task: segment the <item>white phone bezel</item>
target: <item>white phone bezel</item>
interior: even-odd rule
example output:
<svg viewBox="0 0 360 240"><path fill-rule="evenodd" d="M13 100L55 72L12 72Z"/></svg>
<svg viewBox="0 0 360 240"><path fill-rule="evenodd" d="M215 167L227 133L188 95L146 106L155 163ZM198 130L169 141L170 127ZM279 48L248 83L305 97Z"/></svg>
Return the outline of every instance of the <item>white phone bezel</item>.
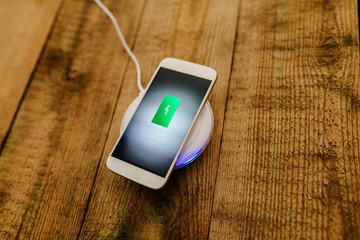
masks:
<svg viewBox="0 0 360 240"><path fill-rule="evenodd" d="M216 71L212 68L197 64L173 58L164 58L160 63L153 75L146 89L142 94L140 104L145 94L155 77L161 67L184 73L206 79L212 82L211 83L207 92L204 97L202 102L185 137L175 157L172 162L168 171L165 177L162 177L139 167L133 165L120 159L111 156L114 150L122 136L122 133L117 140L108 157L106 163L107 167L112 171L116 173L134 181L141 184L154 189L158 189L164 186L170 175L173 169L179 154L192 127L201 110L209 94L216 79L217 75Z"/></svg>

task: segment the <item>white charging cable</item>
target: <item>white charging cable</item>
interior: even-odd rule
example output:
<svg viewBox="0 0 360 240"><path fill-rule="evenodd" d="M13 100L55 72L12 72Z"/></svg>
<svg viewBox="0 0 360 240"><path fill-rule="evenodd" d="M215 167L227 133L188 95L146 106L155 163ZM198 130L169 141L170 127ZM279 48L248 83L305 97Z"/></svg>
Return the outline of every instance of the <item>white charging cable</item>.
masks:
<svg viewBox="0 0 360 240"><path fill-rule="evenodd" d="M142 87L141 80L141 71L139 63L136 57L131 50L126 42L126 41L120 28L116 19L109 9L99 0L94 0L99 6L106 14L110 19L112 22L115 28L119 38L125 50L128 54L135 65L137 74L137 84L140 92L144 91L144 88Z"/></svg>

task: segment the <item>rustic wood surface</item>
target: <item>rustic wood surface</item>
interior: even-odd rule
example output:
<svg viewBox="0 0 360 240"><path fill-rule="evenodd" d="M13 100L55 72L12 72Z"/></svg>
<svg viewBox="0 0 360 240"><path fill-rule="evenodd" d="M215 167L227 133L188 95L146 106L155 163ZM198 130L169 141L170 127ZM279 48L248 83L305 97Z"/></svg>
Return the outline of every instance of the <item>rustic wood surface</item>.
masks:
<svg viewBox="0 0 360 240"><path fill-rule="evenodd" d="M171 56L211 66L218 71L218 80L209 98L214 111L215 127L211 142L198 160L185 168L175 171L167 185L158 191L148 189L112 173L105 166L106 158L118 136L121 119L128 105L137 95L135 68L122 48L111 22L92 0L34 1L6 0L0 2L0 76L0 239L270 239L360 239L360 147L358 126L360 117L359 46L357 0L307 0L291 1L269 0L144 0L133 1L109 0L104 1L118 19L127 40L141 63L144 86L163 57Z"/></svg>
<svg viewBox="0 0 360 240"><path fill-rule="evenodd" d="M43 1L15 0L2 0L0 3L0 72L1 79L0 84L0 150L13 121L23 95L27 85L35 68L36 63L43 48L51 26L56 16L57 11L60 6L61 0Z"/></svg>

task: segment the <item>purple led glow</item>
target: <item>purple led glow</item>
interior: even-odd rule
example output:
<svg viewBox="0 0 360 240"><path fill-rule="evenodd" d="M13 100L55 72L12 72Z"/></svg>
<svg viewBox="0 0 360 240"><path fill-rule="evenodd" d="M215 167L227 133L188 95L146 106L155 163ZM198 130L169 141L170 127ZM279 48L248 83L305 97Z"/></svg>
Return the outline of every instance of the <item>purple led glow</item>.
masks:
<svg viewBox="0 0 360 240"><path fill-rule="evenodd" d="M193 161L203 152L204 148L202 148L196 152L189 157L185 159L183 159L179 158L176 163L175 169L178 169L183 167L189 164ZM181 157L181 154L180 155Z"/></svg>

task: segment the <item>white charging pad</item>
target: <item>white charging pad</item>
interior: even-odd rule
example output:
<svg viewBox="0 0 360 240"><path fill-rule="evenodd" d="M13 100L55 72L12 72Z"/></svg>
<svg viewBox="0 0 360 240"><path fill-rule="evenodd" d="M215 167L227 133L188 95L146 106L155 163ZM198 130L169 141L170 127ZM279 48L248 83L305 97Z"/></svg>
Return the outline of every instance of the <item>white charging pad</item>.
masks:
<svg viewBox="0 0 360 240"><path fill-rule="evenodd" d="M212 135L214 123L213 114L211 106L209 102L207 101L200 113L193 126L181 151L176 163L175 169L183 167L187 165L196 159L203 151L206 147L209 142ZM132 116L140 102L141 98L139 95L129 106L126 111L122 120L120 130L120 134L124 131Z"/></svg>

